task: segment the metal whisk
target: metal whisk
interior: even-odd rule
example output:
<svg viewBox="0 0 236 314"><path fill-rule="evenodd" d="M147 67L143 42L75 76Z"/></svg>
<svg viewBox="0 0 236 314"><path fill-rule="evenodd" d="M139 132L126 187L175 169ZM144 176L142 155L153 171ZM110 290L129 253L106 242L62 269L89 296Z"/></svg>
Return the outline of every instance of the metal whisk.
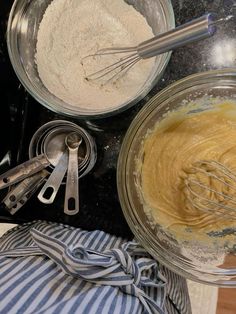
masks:
<svg viewBox="0 0 236 314"><path fill-rule="evenodd" d="M215 21L212 14L207 14L190 22L164 33L150 39L141 43L135 47L120 47L106 48L99 50L94 54L86 56L83 60L88 58L92 58L117 54L125 54L125 56L120 58L118 61L94 73L87 75L86 80L97 80L106 76L109 81L119 76L122 72L126 72L142 59L147 59L172 50L185 45L211 36L215 33L217 24L224 23L233 18L233 14Z"/></svg>
<svg viewBox="0 0 236 314"><path fill-rule="evenodd" d="M214 213L218 217L233 219L236 219L236 175L231 170L221 163L213 160L202 160L193 164L191 168L185 171L187 176L184 179L185 195L192 206L197 209L206 212Z"/></svg>

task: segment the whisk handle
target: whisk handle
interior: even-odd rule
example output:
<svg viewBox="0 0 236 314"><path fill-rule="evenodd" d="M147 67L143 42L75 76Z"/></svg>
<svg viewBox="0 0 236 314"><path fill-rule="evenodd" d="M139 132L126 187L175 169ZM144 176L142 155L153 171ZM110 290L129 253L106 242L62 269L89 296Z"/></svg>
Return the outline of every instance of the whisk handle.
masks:
<svg viewBox="0 0 236 314"><path fill-rule="evenodd" d="M159 35L155 37L140 44L137 49L138 55L143 59L145 59L156 56L163 53L170 51L174 49L185 45L211 36L215 33L216 29L213 22L213 14L207 14L203 16L180 26L174 29Z"/></svg>

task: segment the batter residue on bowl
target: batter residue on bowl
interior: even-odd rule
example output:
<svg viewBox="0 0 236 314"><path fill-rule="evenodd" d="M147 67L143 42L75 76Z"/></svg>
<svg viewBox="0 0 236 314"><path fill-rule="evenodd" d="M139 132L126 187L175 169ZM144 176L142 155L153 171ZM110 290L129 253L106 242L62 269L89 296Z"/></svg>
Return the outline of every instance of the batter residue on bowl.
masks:
<svg viewBox="0 0 236 314"><path fill-rule="evenodd" d="M144 141L142 154L143 160L141 163L141 188L144 205L145 210L150 213L156 223L170 231L179 237L184 239L191 238L195 239L199 236L218 234L227 230L235 230L236 226L236 220L229 219L228 215L219 217L215 212L219 209L211 211L202 211L193 206L188 199L188 193L184 184L184 179L189 176L221 192L225 192L225 185L221 184L213 179L210 179L193 169L193 164L202 160L214 160L223 164L236 174L236 104L230 101L226 101L213 106L213 109L185 114L188 110L185 108L181 111L169 113L162 121L155 126L154 130L148 133ZM203 189L199 189L199 193L218 202L217 195L210 195ZM227 192L236 199L236 181L231 181L235 188ZM227 199L224 204L228 205ZM236 211L233 216L236 218ZM236 202L234 206L236 209Z"/></svg>

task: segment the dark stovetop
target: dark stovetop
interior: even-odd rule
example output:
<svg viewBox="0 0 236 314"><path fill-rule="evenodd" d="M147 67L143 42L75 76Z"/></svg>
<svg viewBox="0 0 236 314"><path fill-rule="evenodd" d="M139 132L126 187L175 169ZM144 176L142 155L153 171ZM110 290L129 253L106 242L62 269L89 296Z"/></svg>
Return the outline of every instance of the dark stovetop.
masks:
<svg viewBox="0 0 236 314"><path fill-rule="evenodd" d="M173 53L168 66L162 79L146 98L133 108L117 116L100 120L73 120L79 125L85 128L94 136L98 149L98 159L92 172L82 179L80 183L80 195L81 208L78 215L70 217L63 214L63 204L64 190L62 186L53 205L44 205L39 202L36 197L32 197L24 207L12 217L2 206L0 210L0 222L9 222L18 223L38 219L61 222L89 230L100 229L115 235L131 238L132 234L124 218L118 199L116 183L116 164L122 140L130 123L136 114L141 108L154 94L173 82L188 75L206 70L232 66L236 66L236 26L234 21L225 26L219 27L217 34L212 38L178 49ZM0 116L0 173L28 159L28 150L29 142L34 132L43 124L53 119L69 119L49 111L39 104L26 92L17 79L11 66L7 52L5 35L8 16L13 0L3 1L0 5L0 88L1 95ZM177 25L181 24L196 17L200 16L206 12L215 12L221 15L227 14L235 1L231 0L200 0L196 2L191 0L172 0ZM5 191L1 191L0 198L2 198Z"/></svg>

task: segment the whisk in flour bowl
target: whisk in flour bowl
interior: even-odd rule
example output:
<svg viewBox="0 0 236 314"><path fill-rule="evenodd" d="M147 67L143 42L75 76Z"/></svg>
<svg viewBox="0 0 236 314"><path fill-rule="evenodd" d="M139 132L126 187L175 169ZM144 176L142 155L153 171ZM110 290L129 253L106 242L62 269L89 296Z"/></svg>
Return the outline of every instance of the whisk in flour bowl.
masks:
<svg viewBox="0 0 236 314"><path fill-rule="evenodd" d="M71 116L88 117L102 117L120 112L134 105L148 93L161 77L170 57L170 52L161 55L151 60L144 60L128 71L124 73L115 80L108 82L103 80L95 81L87 80L88 74L96 71L117 59L117 56L110 56L98 63L84 60L86 56L94 53L104 47L137 45L140 41L144 41L158 34L174 28L174 15L170 1L162 0L122 0L118 1L108 0L53 0L37 1L15 0L9 17L7 37L10 58L15 71L22 83L35 99L48 108L56 112Z"/></svg>

